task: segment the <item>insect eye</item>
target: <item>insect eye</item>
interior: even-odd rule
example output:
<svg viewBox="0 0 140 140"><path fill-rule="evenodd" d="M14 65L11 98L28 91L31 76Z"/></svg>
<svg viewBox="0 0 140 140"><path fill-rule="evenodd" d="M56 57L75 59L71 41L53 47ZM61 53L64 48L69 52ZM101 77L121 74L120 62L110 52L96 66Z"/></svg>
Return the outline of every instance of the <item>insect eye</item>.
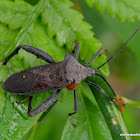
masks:
<svg viewBox="0 0 140 140"><path fill-rule="evenodd" d="M60 81L63 81L64 77L62 75L60 78Z"/></svg>

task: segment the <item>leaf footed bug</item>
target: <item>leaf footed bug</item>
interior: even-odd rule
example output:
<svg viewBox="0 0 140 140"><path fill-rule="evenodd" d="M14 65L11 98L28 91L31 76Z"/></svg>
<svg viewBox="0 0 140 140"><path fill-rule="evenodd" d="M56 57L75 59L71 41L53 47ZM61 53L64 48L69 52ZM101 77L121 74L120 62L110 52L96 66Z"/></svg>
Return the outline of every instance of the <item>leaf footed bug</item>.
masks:
<svg viewBox="0 0 140 140"><path fill-rule="evenodd" d="M84 66L79 63L77 59L78 59L79 55L79 45L77 42L75 48L76 48L76 52L75 56L69 53L68 52L65 56L64 61L59 62L55 62L55 60L48 54L32 46L24 45L22 45L18 47L7 57L5 59L1 64L2 65L6 65L9 60L10 59L16 54L18 53L19 49L23 49L31 53L45 61L49 63L49 64L44 65L31 68L18 72L10 76L9 77L2 85L3 89L4 89L12 94L19 95L30 95L38 93L50 91L54 90L58 90L56 92L44 101L38 106L34 109L32 110L31 106L32 96L29 97L28 114L29 117L32 117L37 114L47 109L53 104L54 104L63 88L67 88L70 90L74 90L74 111L73 113L69 113L69 119L73 126L75 126L75 125L72 121L71 117L72 115L77 113L78 109L77 94L76 88L81 81L83 80L89 84L89 85L93 86L97 89L102 93L108 97L113 101L115 101L115 98L109 95L100 87L94 83L91 82L85 79L89 77L96 75L102 78L108 85L111 89L115 97L115 94L113 90L109 84L104 77L96 73L96 70L100 69L103 66L111 60L112 60L114 56L116 56L119 51L125 46L136 33L140 28L140 26L136 31L119 50L103 64L97 68L94 69L86 66L89 66L102 52L103 54L103 48L101 48L91 60ZM24 101L19 102L20 103Z"/></svg>

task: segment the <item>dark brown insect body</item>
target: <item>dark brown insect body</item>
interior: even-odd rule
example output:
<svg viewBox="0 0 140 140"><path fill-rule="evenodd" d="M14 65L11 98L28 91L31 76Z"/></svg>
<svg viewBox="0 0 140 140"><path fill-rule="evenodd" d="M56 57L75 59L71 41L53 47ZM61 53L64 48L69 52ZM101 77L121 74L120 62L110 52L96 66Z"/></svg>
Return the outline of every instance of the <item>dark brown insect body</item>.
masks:
<svg viewBox="0 0 140 140"><path fill-rule="evenodd" d="M23 95L32 94L50 91L64 88L69 88L67 89L72 90L76 88L78 84L88 76L90 76L94 74L95 72L95 70L90 68L87 68L81 65L74 56L68 53L67 53L63 62L53 63L45 65L35 67L21 71L12 75L3 83L2 87L7 91L13 94L18 94Z"/></svg>
<svg viewBox="0 0 140 140"><path fill-rule="evenodd" d="M21 48L35 55L50 64L35 67L21 71L12 75L3 83L2 87L7 91L13 94L20 95L31 95L37 93L45 92L53 90L57 90L57 92L52 95L37 107L36 108L32 110L31 105L32 96L30 96L28 110L28 116L32 117L37 114L44 110L49 108L57 99L60 93L63 88L67 88L70 90L74 90L74 111L73 113L69 113L69 117L72 124L75 126L71 119L71 115L77 113L78 109L77 93L76 88L81 81L83 80L92 86L96 88L102 93L109 97L111 100L115 101L115 98L114 98L109 95L100 87L94 83L91 82L86 80L86 77L90 77L94 75L100 76L108 85L111 89L115 96L114 92L108 83L105 79L105 78L95 72L111 60L127 43L136 33L140 28L139 27L136 31L120 49L109 59L103 64L99 67L95 69L93 69L89 67L87 68L103 51L103 49L100 49L96 54L85 66L85 67L80 64L77 60L79 55L79 45L77 42L76 47L76 52L75 56L69 53L66 54L64 61L60 62L55 62L55 60L48 54L34 47L26 45L22 45L16 48L1 64L4 65L16 54L17 54L20 48ZM19 102L20 103L23 101Z"/></svg>

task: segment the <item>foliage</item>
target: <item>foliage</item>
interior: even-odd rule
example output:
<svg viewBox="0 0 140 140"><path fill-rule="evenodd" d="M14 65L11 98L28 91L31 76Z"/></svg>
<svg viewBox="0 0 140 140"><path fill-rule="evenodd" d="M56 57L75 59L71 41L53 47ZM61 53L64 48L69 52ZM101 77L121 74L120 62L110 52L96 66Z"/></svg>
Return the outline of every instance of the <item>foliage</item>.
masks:
<svg viewBox="0 0 140 140"><path fill-rule="evenodd" d="M22 44L27 44L38 48L48 53L58 62L63 60L66 52L72 52L72 45L75 39L80 43L80 59L87 62L94 56L101 46L101 44L93 35L92 26L87 22L83 21L84 17L82 14L72 7L74 5L68 0L40 0L32 1L28 0L24 1L18 0L13 1L7 0L0 0L0 50L0 62L17 47ZM95 139L99 138L104 139L118 139L120 133L128 133L118 108L115 104L116 103L110 104L109 99L102 96L96 96L97 92L100 95L95 89L91 88L83 82L78 86L78 101L79 109L78 113L72 117L78 128L73 128L69 121L65 121L69 117L66 115L74 110L71 108L72 100L68 106L64 98L71 98L72 95L66 94L68 93L72 94L66 90L63 91L59 99L62 103L58 103L58 109L55 105L43 120L39 121L38 120L42 113L39 114L32 118L27 118L27 109L28 103L24 103L19 105L15 104L15 100L23 100L25 97L11 95L5 91L0 86L0 97L1 101L0 112L0 139L38 139L38 132L42 133L42 139L46 138L46 133L49 139L51 134L60 131L55 135L51 135L52 139L56 139L58 137L64 140L67 139ZM11 59L6 66L0 66L0 80L1 84L5 81L7 77L14 73L27 68L44 64L46 63L21 49L18 54ZM130 21L134 21L135 19L139 19L139 7L134 6L134 1L130 8L129 6L129 2L124 2L120 9L124 7L126 8L117 12L113 7L111 10L112 4L106 5L104 1L100 1L95 4L96 8L102 11L106 8L107 10L111 9L109 13L112 16L118 15L122 21L122 19ZM44 93L33 95L33 109L53 93L49 92L48 94ZM92 63L92 67L97 67L106 61L106 56L103 54ZM112 92L108 89L106 84L100 79L92 79L104 88L111 96ZM105 75L109 77L109 72L108 65L106 65L99 70ZM115 118L118 124L116 127L113 123L112 125L107 118ZM59 112L63 102L65 109L62 117L61 112ZM44 127L43 124L49 118L51 123ZM129 13L129 10L135 11L130 15L125 14L127 9ZM94 1L86 0L87 3L91 6ZM119 5L117 1L112 5ZM50 116L54 109L54 115ZM104 103L99 101L104 99ZM105 108L106 113L102 112ZM96 94L94 98L92 93ZM121 139L130 139L125 137ZM116 119L119 115L120 119ZM55 120L50 120L54 117ZM73 136L77 135L77 137Z"/></svg>
<svg viewBox="0 0 140 140"><path fill-rule="evenodd" d="M129 0L125 1L125 0L120 1L116 0L94 0L96 1L92 0L85 0L87 4L91 7L92 7L94 3L95 4L97 9L101 12L104 12L102 11L107 10L108 14L112 17L115 17L117 15L121 21L126 21L124 20L132 21L130 22L137 20L135 19L140 19L140 2L139 0L133 1L134 0Z"/></svg>

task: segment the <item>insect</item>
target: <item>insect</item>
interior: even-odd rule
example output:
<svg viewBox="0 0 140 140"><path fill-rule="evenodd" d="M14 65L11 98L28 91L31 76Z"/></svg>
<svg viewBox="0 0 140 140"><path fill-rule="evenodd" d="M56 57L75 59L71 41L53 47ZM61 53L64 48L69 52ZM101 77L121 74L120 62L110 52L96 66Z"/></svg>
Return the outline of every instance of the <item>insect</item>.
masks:
<svg viewBox="0 0 140 140"><path fill-rule="evenodd" d="M32 98L32 96L29 97L28 113L27 113L29 117L32 117L48 108L53 104L54 104L60 94L61 90L64 88L66 88L70 90L74 90L74 112L70 113L69 114L69 118L72 124L75 126L75 125L72 121L71 117L72 115L77 113L78 110L77 93L76 89L79 83L83 80L89 84L89 85L93 86L97 89L102 93L108 97L113 101L115 101L115 98L114 98L109 95L100 87L94 83L91 82L85 79L89 77L96 75L101 77L108 85L111 89L114 94L115 95L114 91L104 77L96 73L96 70L100 69L103 66L111 60L112 60L115 55L121 50L136 33L140 28L140 26L136 31L120 49L111 57L104 63L102 65L95 69L88 67L102 52L103 54L103 48L99 49L99 50L93 58L84 66L79 63L77 59L78 59L79 53L79 43L75 43L75 47L76 51L75 55L68 53L65 56L64 61L59 62L55 62L55 60L48 54L32 46L25 45L21 45L18 47L7 57L5 59L1 64L6 65L9 60L10 59L16 54L18 53L19 49L23 49L26 51L31 53L45 61L49 63L49 64L44 65L35 67L29 69L23 70L12 75L2 84L3 89L4 89L12 94L19 95L30 95L38 93L51 91L53 90L57 90L56 92L44 101L38 106L34 109L32 110L31 104Z"/></svg>

